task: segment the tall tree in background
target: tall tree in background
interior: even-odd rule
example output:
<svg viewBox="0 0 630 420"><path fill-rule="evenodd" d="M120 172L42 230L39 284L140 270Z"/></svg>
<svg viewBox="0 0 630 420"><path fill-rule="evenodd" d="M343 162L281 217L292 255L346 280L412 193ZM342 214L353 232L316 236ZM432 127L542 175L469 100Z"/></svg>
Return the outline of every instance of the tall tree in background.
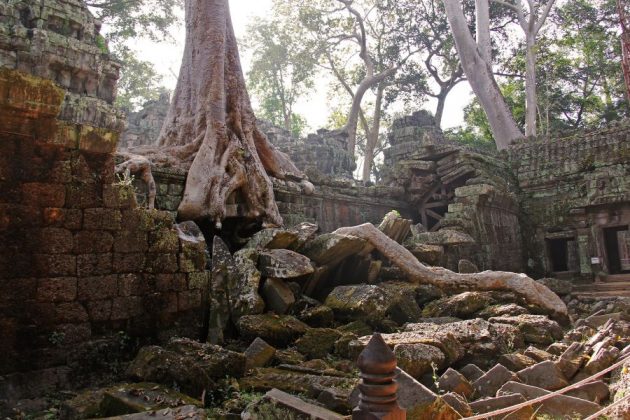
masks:
<svg viewBox="0 0 630 420"><path fill-rule="evenodd" d="M154 68L152 63L138 59L135 52L131 49L129 41L141 38L145 38L155 41L163 41L171 39L170 30L181 22L178 13L181 9L184 0L85 0L86 4L98 20L104 24L109 48L116 59L122 62L121 75L119 81L117 105L132 110L136 109L146 101L158 98L163 89L162 80ZM103 39L103 48L107 48Z"/></svg>
<svg viewBox="0 0 630 420"><path fill-rule="evenodd" d="M248 87L258 100L259 104L259 116L290 131L297 137L301 135L306 123L303 117L294 112L294 107L299 98L312 89L316 65L313 51L313 47L303 35L303 27L297 22L281 21L277 18L260 20L248 27L245 39L245 48L253 53L250 70L247 75Z"/></svg>
<svg viewBox="0 0 630 420"><path fill-rule="evenodd" d="M282 221L274 197L270 175L280 178L302 179L303 175L290 161L287 156L276 150L257 126L246 87L230 15L228 0L187 0L185 9L186 23L186 44L178 81L170 108L160 136L162 152L174 156L181 161L191 161L182 202L179 208L179 217L185 220L211 219L219 229L227 214L227 201L239 196L243 204L242 217L256 219L271 225L281 225Z"/></svg>
<svg viewBox="0 0 630 420"><path fill-rule="evenodd" d="M487 61L488 46L479 44L473 38L459 0L443 0L446 12L462 66L472 89L484 110L486 114L498 149L506 149L511 141L524 137L516 123L494 77L491 62ZM490 38L485 36L478 36L479 41L487 42ZM485 9L488 0L478 0L482 3L481 9ZM477 32L486 33L485 29L477 28ZM482 23L489 25L489 21Z"/></svg>

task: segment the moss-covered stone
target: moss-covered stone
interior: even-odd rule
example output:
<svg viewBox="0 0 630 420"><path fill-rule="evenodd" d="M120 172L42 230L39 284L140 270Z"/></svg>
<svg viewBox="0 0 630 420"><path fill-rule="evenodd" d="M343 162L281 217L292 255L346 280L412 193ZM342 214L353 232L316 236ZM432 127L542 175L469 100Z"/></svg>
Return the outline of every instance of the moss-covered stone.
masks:
<svg viewBox="0 0 630 420"><path fill-rule="evenodd" d="M312 359L323 358L333 353L336 341L341 337L341 333L336 330L328 328L314 328L309 330L300 338L295 343L297 349L303 354Z"/></svg>
<svg viewBox="0 0 630 420"><path fill-rule="evenodd" d="M282 316L271 314L260 314L258 315L250 315L242 316L237 322L236 326L242 339L248 342L253 341L257 336L275 346L284 347L291 343L304 334L309 328L308 326L294 317L286 315Z"/></svg>

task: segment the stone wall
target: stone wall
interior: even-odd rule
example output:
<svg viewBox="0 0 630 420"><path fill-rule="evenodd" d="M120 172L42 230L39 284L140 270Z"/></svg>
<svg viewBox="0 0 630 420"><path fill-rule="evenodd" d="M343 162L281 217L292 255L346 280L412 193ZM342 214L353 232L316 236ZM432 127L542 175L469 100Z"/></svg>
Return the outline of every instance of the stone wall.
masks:
<svg viewBox="0 0 630 420"><path fill-rule="evenodd" d="M158 100L153 100L145 103L139 111L127 113L127 126L121 137L118 147L119 150L126 150L131 147L145 146L155 144L158 139L163 122L166 117L170 103L170 94L166 92L161 94Z"/></svg>
<svg viewBox="0 0 630 420"><path fill-rule="evenodd" d="M165 339L173 335L198 336L202 319L202 294L207 282L204 240L183 227L174 226L171 213L138 209L132 189L114 182L114 152L123 123L112 106L118 69L103 49L94 21L81 1L41 2L35 0L0 4L0 261L0 408L8 399L32 396L56 387L84 386L87 373L99 375L112 367L108 363L130 343Z"/></svg>
<svg viewBox="0 0 630 420"><path fill-rule="evenodd" d="M539 275L555 273L555 275L591 279L598 273L611 273L605 242L604 228L630 225L630 121L623 121L601 130L566 138L525 142L510 148L510 160L520 186L528 262L528 269ZM566 267L554 267L552 252L554 244L564 246L562 253L566 253ZM599 258L599 263L591 258Z"/></svg>

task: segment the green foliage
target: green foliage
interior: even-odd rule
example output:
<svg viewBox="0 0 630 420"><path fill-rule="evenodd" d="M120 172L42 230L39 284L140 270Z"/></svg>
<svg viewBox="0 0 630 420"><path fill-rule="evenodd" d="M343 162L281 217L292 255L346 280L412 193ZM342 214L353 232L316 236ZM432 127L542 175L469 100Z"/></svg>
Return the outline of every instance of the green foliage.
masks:
<svg viewBox="0 0 630 420"><path fill-rule="evenodd" d="M86 0L86 3L97 19L107 25L108 39L117 44L124 41L141 37L146 37L152 40L158 41L170 38L169 30L181 21L177 13L182 8L183 0Z"/></svg>
<svg viewBox="0 0 630 420"><path fill-rule="evenodd" d="M314 59L313 46L305 41L301 35L303 30L297 25L288 21L275 18L273 19L261 19L248 27L244 45L246 49L252 52L252 61L250 70L247 75L249 89L259 103L257 114L261 117L292 132L296 136L301 136L306 126L306 122L304 118L294 112L293 108L298 100L312 89L316 63Z"/></svg>
<svg viewBox="0 0 630 420"><path fill-rule="evenodd" d="M157 100L161 94L165 92L165 88L161 85L162 79L150 62L139 60L131 49L120 45L114 52L114 56L123 63L121 70L121 76L118 82L118 94L116 100L116 106L134 111L139 108L145 102L151 100Z"/></svg>

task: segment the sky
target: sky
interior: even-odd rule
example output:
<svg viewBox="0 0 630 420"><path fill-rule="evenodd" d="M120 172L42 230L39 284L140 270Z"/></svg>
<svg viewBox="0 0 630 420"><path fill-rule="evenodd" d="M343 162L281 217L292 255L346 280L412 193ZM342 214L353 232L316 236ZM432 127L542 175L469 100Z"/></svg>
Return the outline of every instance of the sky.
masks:
<svg viewBox="0 0 630 420"><path fill-rule="evenodd" d="M185 33L182 22L182 26L172 31L174 43L154 43L142 40L130 46L138 53L140 58L154 63L157 69L163 76L164 85L169 89L173 89L176 83L184 47ZM243 38L248 24L255 22L255 20L266 16L270 13L272 0L230 0L230 7L234 29L237 39ZM312 93L296 104L296 111L307 119L311 132L325 125L329 112L325 82L321 81ZM463 107L469 103L472 97L468 83L464 82L454 88L447 99L442 125L442 129L461 125L463 121ZM241 51L241 58L243 69L246 75L249 68L249 58ZM419 107L434 112L435 108L435 102L429 101Z"/></svg>

